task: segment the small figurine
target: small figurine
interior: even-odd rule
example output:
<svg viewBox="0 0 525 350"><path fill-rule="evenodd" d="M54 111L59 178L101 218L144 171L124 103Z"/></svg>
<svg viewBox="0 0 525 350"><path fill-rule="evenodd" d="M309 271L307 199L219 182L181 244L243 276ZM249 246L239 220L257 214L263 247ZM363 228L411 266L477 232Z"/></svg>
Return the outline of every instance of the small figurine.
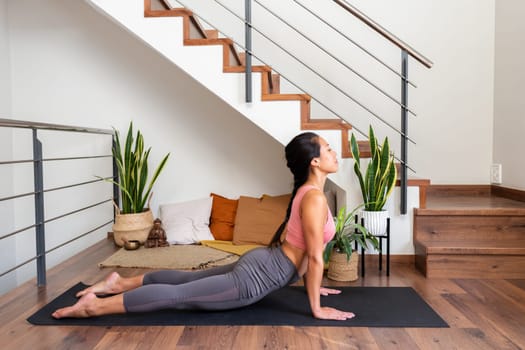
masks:
<svg viewBox="0 0 525 350"><path fill-rule="evenodd" d="M163 247L169 246L166 235L165 231L162 227L162 224L161 220L157 218L154 222L153 228L151 229L149 234L147 240L144 245L146 248Z"/></svg>

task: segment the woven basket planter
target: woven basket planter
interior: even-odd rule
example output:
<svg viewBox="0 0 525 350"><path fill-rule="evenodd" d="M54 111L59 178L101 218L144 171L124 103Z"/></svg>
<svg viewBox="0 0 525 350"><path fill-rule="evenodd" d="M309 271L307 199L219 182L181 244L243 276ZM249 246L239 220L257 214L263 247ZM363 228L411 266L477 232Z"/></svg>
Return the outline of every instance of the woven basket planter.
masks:
<svg viewBox="0 0 525 350"><path fill-rule="evenodd" d="M141 213L129 214L116 214L115 218L115 222L113 226L113 231L115 244L119 246L124 246L124 241L137 240L142 244L147 240L149 233L153 226L153 220L154 222L152 211L149 209Z"/></svg>
<svg viewBox="0 0 525 350"><path fill-rule="evenodd" d="M330 279L337 281L354 281L358 279L358 255L356 251L353 252L351 256L349 261L347 261L346 253L342 253L334 250L330 256L328 267L327 276Z"/></svg>

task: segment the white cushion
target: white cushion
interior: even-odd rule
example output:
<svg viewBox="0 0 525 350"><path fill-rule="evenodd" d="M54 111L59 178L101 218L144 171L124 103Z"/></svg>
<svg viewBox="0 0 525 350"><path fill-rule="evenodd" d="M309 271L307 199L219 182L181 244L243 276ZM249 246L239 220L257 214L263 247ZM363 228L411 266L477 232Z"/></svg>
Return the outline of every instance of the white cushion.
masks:
<svg viewBox="0 0 525 350"><path fill-rule="evenodd" d="M206 198L179 203L165 204L160 206L160 216L164 228L166 232L167 239L170 244L191 244L196 243L202 240L214 240L213 236L210 231L209 227L209 223L211 212L213 197Z"/></svg>

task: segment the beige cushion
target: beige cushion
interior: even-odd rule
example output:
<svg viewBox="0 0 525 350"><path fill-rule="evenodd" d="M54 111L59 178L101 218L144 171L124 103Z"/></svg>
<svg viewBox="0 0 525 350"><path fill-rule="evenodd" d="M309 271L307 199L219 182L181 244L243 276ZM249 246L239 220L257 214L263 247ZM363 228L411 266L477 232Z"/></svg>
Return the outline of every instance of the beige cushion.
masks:
<svg viewBox="0 0 525 350"><path fill-rule="evenodd" d="M275 196L264 195L260 198L256 198L244 196L240 196L237 210L233 235L233 244L258 244L267 245L280 225L283 221L285 217L291 194L285 194L287 195Z"/></svg>
<svg viewBox="0 0 525 350"><path fill-rule="evenodd" d="M183 202L178 203L164 204L160 206L160 216L166 233L167 239L170 244L191 244L196 243L202 240L214 240L209 228L209 222L212 205L212 197L206 198Z"/></svg>

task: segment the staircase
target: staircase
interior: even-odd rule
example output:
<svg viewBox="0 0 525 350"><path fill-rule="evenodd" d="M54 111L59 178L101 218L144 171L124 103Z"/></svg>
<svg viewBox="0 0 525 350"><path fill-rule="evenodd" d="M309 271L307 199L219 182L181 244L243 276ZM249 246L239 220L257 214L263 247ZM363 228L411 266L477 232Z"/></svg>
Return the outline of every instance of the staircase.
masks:
<svg viewBox="0 0 525 350"><path fill-rule="evenodd" d="M181 17L183 21L183 42L185 46L200 45L217 45L222 46L223 56L223 73L245 73L245 54L237 52L232 40L228 38L219 38L218 30L205 30L192 12L186 9L172 7L168 1L144 0L144 17ZM260 101L296 101L300 107L300 130L340 130L341 158L352 158L349 143L349 131L353 127L342 119L312 119L310 115L311 110L310 106L311 98L306 94L280 94L280 78L279 74L272 73L272 67L265 65L252 66L252 72L261 74ZM370 155L370 149L367 141L357 141L364 158Z"/></svg>
<svg viewBox="0 0 525 350"><path fill-rule="evenodd" d="M252 65L253 99L252 103L245 103L243 94L245 70L243 53L238 53L231 39L219 37L218 31L205 29L191 11L181 8L172 8L168 1L158 0L131 1L107 0L86 0L98 11L123 27L172 62L279 142L285 144L302 130L310 130L315 131L337 150L341 158L340 167L350 169L353 165L349 143L349 132L353 126L341 119L329 118L313 119L310 114L311 97L306 94L297 93L289 94L280 93L280 77L272 72L271 67L263 65ZM330 179L341 188L356 192L348 194L352 198L357 198L357 181L346 172L342 171L331 175ZM368 141L358 141L363 157L369 154Z"/></svg>
<svg viewBox="0 0 525 350"><path fill-rule="evenodd" d="M433 186L427 189L427 208L414 209L414 239L416 268L427 277L444 278L525 278L525 202L512 199L499 192L495 186Z"/></svg>

